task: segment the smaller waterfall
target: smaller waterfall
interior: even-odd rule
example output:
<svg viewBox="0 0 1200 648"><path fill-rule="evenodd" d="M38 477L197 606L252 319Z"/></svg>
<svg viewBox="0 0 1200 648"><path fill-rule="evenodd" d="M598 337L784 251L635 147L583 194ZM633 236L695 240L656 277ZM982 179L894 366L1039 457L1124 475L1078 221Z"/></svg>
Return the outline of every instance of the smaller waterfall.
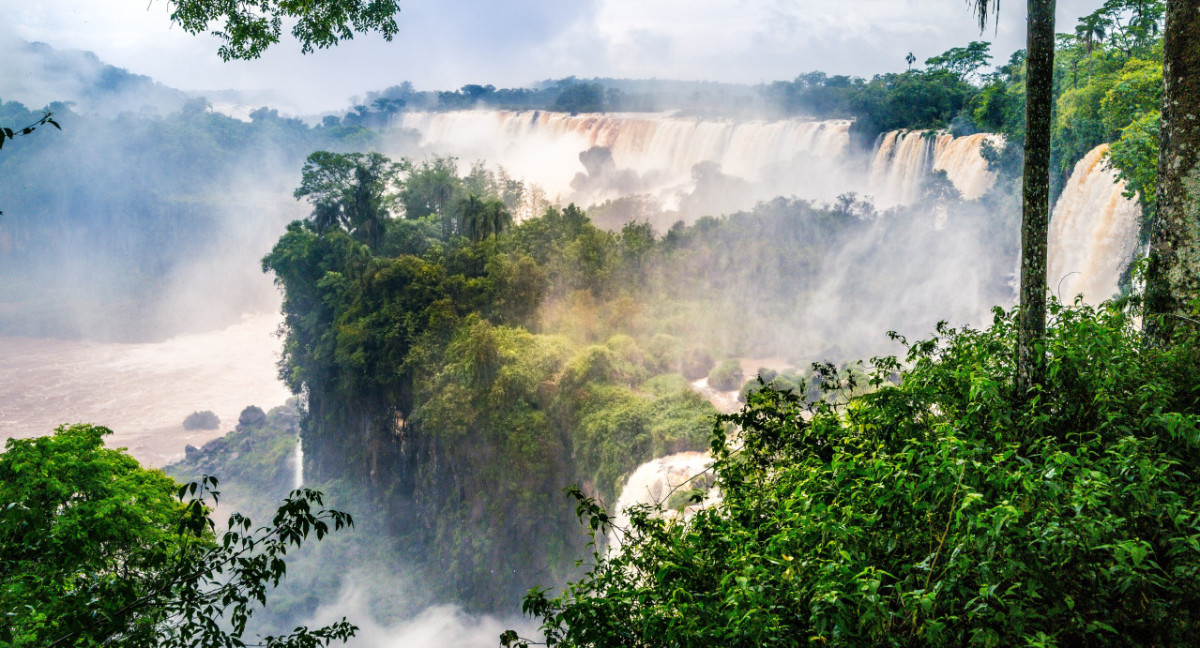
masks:
<svg viewBox="0 0 1200 648"><path fill-rule="evenodd" d="M293 490L302 488L304 483L303 468L303 462L304 458L302 442L302 438L297 436L296 444L293 459L293 464L294 474L292 486Z"/></svg>
<svg viewBox="0 0 1200 648"><path fill-rule="evenodd" d="M678 511L665 509L672 495L689 491L694 488L708 489L708 493L704 502L693 504L684 509L683 514L695 509L710 505L719 500L720 494L711 486L713 475L711 469L713 458L708 453L696 452L682 452L652 460L641 465L630 475L619 497L613 514L614 526L624 527L630 522L626 510L636 505L643 504L658 508L665 515L679 515ZM618 531L610 532L609 547L619 546Z"/></svg>
<svg viewBox="0 0 1200 648"><path fill-rule="evenodd" d="M985 142L997 146L1004 140L1001 136L993 133L981 133L960 137L955 137L947 133L942 133L937 136L934 146L933 170L946 170L947 176L960 192L964 200L974 200L979 198L991 187L995 180L995 174L988 170L988 163L980 153Z"/></svg>
<svg viewBox="0 0 1200 648"><path fill-rule="evenodd" d="M982 196L995 180L980 152L985 141L996 145L1002 140L999 135L985 132L958 138L945 132L913 131L892 131L882 135L872 161L869 184L878 205L885 207L915 203L920 197L924 182L932 171L945 171L948 178L958 190L964 200L973 200Z"/></svg>
<svg viewBox="0 0 1200 648"><path fill-rule="evenodd" d="M1080 293L1088 303L1095 304L1117 293L1120 273L1133 256L1136 245L1141 211L1138 202L1124 197L1125 185L1105 163L1109 145L1102 144L1091 151L1077 163L1053 210L1048 237L1048 286L1064 301L1069 301Z"/></svg>
<svg viewBox="0 0 1200 648"><path fill-rule="evenodd" d="M918 199L922 182L932 167L932 140L921 131L892 131L884 135L877 149L872 163L870 181L871 190L880 206L890 206L913 203Z"/></svg>

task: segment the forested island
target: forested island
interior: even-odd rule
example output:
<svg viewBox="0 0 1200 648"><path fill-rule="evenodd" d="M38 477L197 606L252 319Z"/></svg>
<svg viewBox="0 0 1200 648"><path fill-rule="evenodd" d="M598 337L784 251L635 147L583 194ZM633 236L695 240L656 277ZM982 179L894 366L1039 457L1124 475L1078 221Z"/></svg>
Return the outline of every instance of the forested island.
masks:
<svg viewBox="0 0 1200 648"><path fill-rule="evenodd" d="M407 83L370 94L347 113L305 122L262 107L239 121L194 98L162 114L104 114L0 101L0 124L34 123L50 111L64 132L47 137L10 137L0 156L0 266L6 275L0 331L139 339L227 321L258 293L232 294L229 311L179 315L160 278L226 245L231 204L256 202L278 240L249 270L265 272L282 294L280 378L298 398L270 411L248 406L233 429L159 473L102 444L103 427L66 425L50 438L9 440L0 460L1 645L202 645L251 630L310 647L352 637L354 619L322 620L330 596L356 568L404 578L366 584L366 608L384 623L448 601L472 614L527 615L539 626L500 634L503 646L711 645L976 646L1186 646L1198 626L1200 470L1200 296L1179 287L1177 266L1147 268L1146 247L1161 236L1160 177L1164 57L1169 61L1167 3L1112 0L1053 41L1048 190L1053 205L1094 153L1136 206L1135 245L1110 298L1094 303L1051 289L1035 383L1025 388L1013 283L1019 263L1028 61L1024 50L992 69L989 43L976 40L904 71L866 79L815 72L760 86L573 77L510 90L475 84L450 91L418 91ZM650 112L719 123L846 120L846 164L909 164L880 152L921 131L912 175L869 169L908 182L904 200L885 205L850 189L830 201L782 195L745 209L719 210L720 196L756 182L701 163L675 205L637 192L593 204L555 203L541 188L495 164L433 153L404 113L513 112L531 123L542 113ZM621 511L633 473L651 461L708 455L700 472ZM990 175L975 195L932 160L935 148L969 136ZM580 150L578 182L648 181L657 171L619 168L609 147ZM127 308L157 316L140 330L109 326ZM215 492L247 516L214 522ZM84 293L96 307L68 320L60 307ZM39 279L55 263L69 274L60 286ZM212 413L197 412L192 425L221 426ZM116 162L96 167L96 150Z"/></svg>

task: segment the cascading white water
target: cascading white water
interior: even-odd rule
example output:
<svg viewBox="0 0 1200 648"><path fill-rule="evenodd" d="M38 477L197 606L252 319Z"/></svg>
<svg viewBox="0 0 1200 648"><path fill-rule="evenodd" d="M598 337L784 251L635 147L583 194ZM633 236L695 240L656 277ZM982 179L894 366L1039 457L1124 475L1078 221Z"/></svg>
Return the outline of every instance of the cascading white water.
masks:
<svg viewBox="0 0 1200 648"><path fill-rule="evenodd" d="M698 452L682 452L652 460L641 465L630 475L619 496L613 516L613 525L619 529L627 527L629 518L626 512L629 508L641 504L664 508L661 514L668 515L678 514L673 510L666 510L665 506L672 494L708 485L713 459L709 454ZM689 508L708 506L719 500L720 495L713 489L708 489L708 496L704 502L693 504ZM609 547L617 547L620 543L620 531L614 530L609 537Z"/></svg>
<svg viewBox="0 0 1200 648"><path fill-rule="evenodd" d="M293 458L294 466L294 477L292 486L293 490L302 488L304 483L303 463L304 459L302 437L297 436L295 450Z"/></svg>
<svg viewBox="0 0 1200 648"><path fill-rule="evenodd" d="M655 195L670 207L681 194L695 189L694 166L704 162L717 163L722 173L750 182L768 184L773 195L789 194L818 199L830 199L846 186L831 179L848 152L850 120L804 121L795 119L738 121L679 117L662 114L594 114L574 115L543 111L516 112L473 110L430 113L405 112L400 125L420 132L422 147L432 152L498 163L515 175L540 186L559 201L572 200L588 204L635 193ZM585 170L578 157L582 152L596 146L610 149L615 170L626 173L620 178L595 178L584 188L575 178Z"/></svg>
<svg viewBox="0 0 1200 648"><path fill-rule="evenodd" d="M878 206L884 207L915 202L919 195L921 184L931 167L931 141L921 131L892 131L883 135L872 161L870 181L871 191Z"/></svg>
<svg viewBox="0 0 1200 648"><path fill-rule="evenodd" d="M960 192L964 200L973 200L982 196L994 183L996 175L988 170L988 164L981 154L982 147L986 142L998 147L1003 141L1002 136L991 133L981 133L960 137L955 137L947 133L940 133L935 140L933 170L944 170L950 180Z"/></svg>
<svg viewBox="0 0 1200 648"><path fill-rule="evenodd" d="M985 132L957 138L945 132L913 131L892 131L882 135L874 153L870 172L869 191L878 206L888 207L916 202L920 196L923 184L931 171L943 170L965 200L973 200L982 196L995 180L995 174L987 170L987 163L980 152L984 143L998 144L1002 138L998 135Z"/></svg>
<svg viewBox="0 0 1200 648"><path fill-rule="evenodd" d="M1133 256L1137 242L1141 209L1137 201L1123 197L1126 186L1106 164L1109 144L1102 144L1091 151L1077 163L1053 210L1048 239L1048 285L1064 302L1081 293L1086 302L1095 304L1117 293L1120 273Z"/></svg>

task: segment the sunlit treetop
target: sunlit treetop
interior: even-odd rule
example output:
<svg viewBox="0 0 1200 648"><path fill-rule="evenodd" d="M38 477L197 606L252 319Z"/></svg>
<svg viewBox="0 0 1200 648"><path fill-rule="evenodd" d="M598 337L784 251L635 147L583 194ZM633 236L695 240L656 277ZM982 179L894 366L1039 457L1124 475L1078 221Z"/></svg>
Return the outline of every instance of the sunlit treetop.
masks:
<svg viewBox="0 0 1200 648"><path fill-rule="evenodd" d="M172 9L171 19L189 33L196 34L207 31L224 41L217 52L223 60L258 58L267 47L279 42L284 20L296 21L290 32L300 42L303 54L326 48L353 37L356 32L378 31L389 42L398 30L395 16L399 11L397 0L167 0Z"/></svg>

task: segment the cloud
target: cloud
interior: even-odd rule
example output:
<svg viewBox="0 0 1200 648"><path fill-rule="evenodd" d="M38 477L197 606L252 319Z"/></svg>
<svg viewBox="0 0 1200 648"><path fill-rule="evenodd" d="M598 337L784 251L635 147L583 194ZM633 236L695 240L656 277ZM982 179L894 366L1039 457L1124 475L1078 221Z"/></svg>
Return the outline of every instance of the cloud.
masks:
<svg viewBox="0 0 1200 648"><path fill-rule="evenodd" d="M258 61L222 63L217 57L214 37L189 35L170 25L166 0L152 0L149 6L136 0L43 0L37 4L0 0L16 37L44 41L55 47L94 50L102 60L185 90L274 90L284 101L283 108L310 112L345 108L350 97L408 80L425 89L454 89L466 83L491 83L498 86L524 85L540 79L570 75L672 78L751 82L785 79L810 70L866 76L905 69L904 56L910 50L921 60L976 39L993 40L997 61L1024 44L1024 7L1004 5L997 26L981 36L968 4L949 0L850 0L835 3L824 0L545 0L401 0L400 31L391 44L370 33L331 49L302 57L297 44L286 39ZM1060 0L1058 15L1061 26L1070 25L1100 4L1100 0Z"/></svg>

